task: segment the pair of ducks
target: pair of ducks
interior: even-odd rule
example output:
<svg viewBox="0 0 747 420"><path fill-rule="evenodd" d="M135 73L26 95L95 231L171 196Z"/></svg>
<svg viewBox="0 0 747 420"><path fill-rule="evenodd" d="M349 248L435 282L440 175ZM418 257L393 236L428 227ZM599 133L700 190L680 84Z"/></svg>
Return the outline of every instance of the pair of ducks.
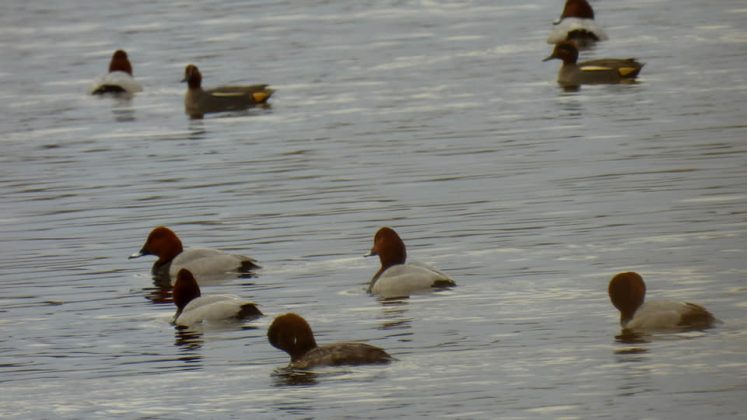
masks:
<svg viewBox="0 0 747 420"><path fill-rule="evenodd" d="M294 313L288 313L276 317L267 332L268 339L271 345L288 353L291 358L290 367L304 369L320 366L352 365L386 363L394 360L387 352L378 347L363 343L353 342L336 343L318 347L311 328L304 318ZM176 283L173 290L173 300L178 309L174 318L175 325L183 327L204 321L224 321L230 319L239 319L256 318L264 315L253 302L247 301L233 295L217 295L201 296L199 285L190 271L182 268L178 273Z"/></svg>
<svg viewBox="0 0 747 420"><path fill-rule="evenodd" d="M183 82L188 83L188 88L185 98L185 113L194 118L201 118L207 113L212 113L247 109L251 107L266 105L268 100L274 91L264 84L241 86L223 86L207 90L202 89L202 75L197 67L191 64L186 67ZM141 85L134 79L132 66L125 51L117 50L113 54L109 67L109 73L96 82L91 89L91 94L97 95L104 94L132 94L142 91Z"/></svg>
<svg viewBox="0 0 747 420"><path fill-rule="evenodd" d="M153 267L153 273L176 277L173 296L177 311L173 321L179 326L187 326L204 321L210 321L263 316L255 304L232 295L201 296L199 285L187 265L208 274L210 270L222 272L231 271L250 271L260 268L252 258L229 254L216 250L200 248L184 250L178 237L167 227L157 227L152 231L141 250L129 258L134 258L144 255L155 255L159 257ZM615 275L609 283L608 291L611 302L620 312L623 332L645 332L708 328L718 322L710 312L701 306L693 303L664 300L644 301L646 289L642 277L633 271ZM318 347L309 324L299 315L290 313L276 317L268 331L268 339L273 346L286 352L291 356L290 368L308 368L319 366L388 363L394 359L381 348L361 343L338 343ZM372 279L368 291L376 294L378 283L385 289L397 284L399 292L455 286L453 279L430 267L406 262L405 244L393 229L385 227L377 231L371 251L368 255L379 255L382 266Z"/></svg>
<svg viewBox="0 0 747 420"><path fill-rule="evenodd" d="M607 39L607 35L594 20L594 11L586 0L567 0L559 20L555 22L555 27L546 42L556 45L552 54L543 60L560 59L563 63L559 71L557 81L563 88L575 88L584 84L608 84L633 83L644 65L633 58L623 59L601 59L578 62L579 49L591 47L597 42Z"/></svg>
<svg viewBox="0 0 747 420"><path fill-rule="evenodd" d="M225 273L251 273L260 268L256 260L246 256L230 254L215 249L203 248L184 249L182 242L172 230L164 226L158 226L151 231L140 251L130 256L130 259L152 254L158 257L152 268L152 272L157 278L169 281L176 278L181 269L187 269L203 281L225 277ZM368 292L386 299L405 297L417 292L429 290L433 288L445 288L455 286L455 281L444 273L428 265L417 262L406 263L407 256L405 244L396 232L391 228L383 227L376 232L373 245L367 256L378 256L381 266L369 283Z"/></svg>

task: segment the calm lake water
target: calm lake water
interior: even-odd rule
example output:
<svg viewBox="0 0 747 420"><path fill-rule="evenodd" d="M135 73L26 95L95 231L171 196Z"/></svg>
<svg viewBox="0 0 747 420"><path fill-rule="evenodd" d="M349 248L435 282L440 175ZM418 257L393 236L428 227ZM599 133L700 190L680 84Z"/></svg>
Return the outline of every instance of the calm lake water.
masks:
<svg viewBox="0 0 747 420"><path fill-rule="evenodd" d="M5 0L0 8L0 248L0 418L334 418L338 417L545 418L742 418L747 408L747 113L747 4L742 0L635 0L591 2L611 39L582 57L637 57L646 63L638 85L589 87L566 93L554 83L559 62L540 62L551 51L545 40L563 0L497 1L36 1ZM168 322L175 311L168 292L157 287L148 273L153 259L128 260L155 225L170 225L188 246L208 246L251 255L265 267L255 279L235 279L203 288L204 293L235 293L257 301L268 317L241 324L179 332ZM626 269L641 272L652 296L699 301L724 322L710 331L656 336L639 343L619 342L618 315L605 294L610 276ZM385 348L399 360L388 366L325 369L305 375L284 371L288 357L268 344L265 332L274 315L295 310L309 320L320 343L357 339ZM457 279L457 289L382 303L364 292L379 261L364 258L377 228L386 225L399 230L412 258L434 264ZM205 85L269 82L277 91L270 109L221 114L194 121L184 116L182 72L189 62L201 67ZM86 96L89 84L105 71L112 52L119 47L127 50L144 91L129 101Z"/></svg>

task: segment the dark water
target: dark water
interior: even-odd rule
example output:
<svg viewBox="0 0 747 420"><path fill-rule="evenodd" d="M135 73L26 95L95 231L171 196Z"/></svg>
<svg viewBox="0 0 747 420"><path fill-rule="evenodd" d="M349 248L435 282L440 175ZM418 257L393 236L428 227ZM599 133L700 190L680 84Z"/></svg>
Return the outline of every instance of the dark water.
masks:
<svg viewBox="0 0 747 420"><path fill-rule="evenodd" d="M636 86L587 86L577 92L563 92L554 82L558 64L539 61L551 51L544 40L563 2L422 1L311 2L231 1L177 2L9 1L0 6L0 204L0 417L255 418L297 417L614 418L739 418L747 408L746 216L747 5L742 1L600 1L592 2L611 39L585 56L637 57L647 63ZM257 279L238 279L205 288L205 293L234 293L256 300L269 317L242 325L178 332L168 323L175 310L149 276L150 261L126 259L158 224L170 225L189 246L211 246L254 256L265 268ZM647 279L651 296L693 300L706 305L725 323L715 330L658 337L643 343L618 343L618 318L605 293L608 279L622 270L637 270ZM274 314L296 310L310 320L320 343L359 339L385 348L400 360L389 366L330 369L302 376L283 371L288 357L268 344L264 334ZM457 289L385 304L365 294L365 284L377 268L377 261L363 258L377 227L394 226L407 242L410 257L434 264L458 280ZM201 66L206 84L270 82L277 91L271 110L252 110L191 121L183 114L181 75L188 62ZM145 91L128 101L88 97L85 89L105 70L112 51L126 48Z"/></svg>

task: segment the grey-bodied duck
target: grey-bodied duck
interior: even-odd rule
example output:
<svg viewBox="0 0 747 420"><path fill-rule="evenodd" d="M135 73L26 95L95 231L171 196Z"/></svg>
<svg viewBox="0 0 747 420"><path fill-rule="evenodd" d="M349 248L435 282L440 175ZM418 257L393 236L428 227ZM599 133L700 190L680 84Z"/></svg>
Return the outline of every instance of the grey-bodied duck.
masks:
<svg viewBox="0 0 747 420"><path fill-rule="evenodd" d="M94 95L113 94L131 94L142 91L142 86L133 78L133 70L127 54L124 50L116 50L113 54L109 66L109 72L94 83L90 89L90 93Z"/></svg>
<svg viewBox="0 0 747 420"><path fill-rule="evenodd" d="M713 314L700 305L694 303L662 299L657 300L645 301L646 285L641 276L634 272L624 272L614 276L609 283L608 291L611 302L621 313L620 323L624 330L644 332L669 331L710 328L720 323Z"/></svg>
<svg viewBox="0 0 747 420"><path fill-rule="evenodd" d="M590 4L585 0L567 0L563 10L559 19L554 22L554 27L547 39L548 44L556 44L565 41L570 41L575 43L577 47L583 49L593 46L596 42L608 39L607 35L600 25L594 19L594 12Z"/></svg>

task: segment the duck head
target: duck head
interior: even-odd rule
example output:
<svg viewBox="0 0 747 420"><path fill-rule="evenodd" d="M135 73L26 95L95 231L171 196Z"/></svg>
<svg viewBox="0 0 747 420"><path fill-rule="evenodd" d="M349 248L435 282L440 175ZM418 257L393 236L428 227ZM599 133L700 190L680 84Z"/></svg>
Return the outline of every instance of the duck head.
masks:
<svg viewBox="0 0 747 420"><path fill-rule="evenodd" d="M201 86L202 76L197 66L191 64L186 66L183 80L180 82L187 82L190 89L199 89Z"/></svg>
<svg viewBox="0 0 747 420"><path fill-rule="evenodd" d="M119 71L127 73L131 76L133 75L132 66L128 59L127 53L122 50L118 50L114 52L109 67L109 72Z"/></svg>
<svg viewBox="0 0 747 420"><path fill-rule="evenodd" d="M558 22L563 19L569 17L579 18L584 19L594 19L594 12L592 8L589 3L585 0L567 0Z"/></svg>
<svg viewBox="0 0 747 420"><path fill-rule="evenodd" d="M634 272L625 272L615 275L611 280L608 287L608 292L611 302L621 312L621 323L623 326L632 319L636 311L643 303L645 298L646 286L641 276Z"/></svg>
<svg viewBox="0 0 747 420"><path fill-rule="evenodd" d="M405 244L394 230L388 227L382 227L375 234L373 246L370 251L366 256L373 256L378 255L383 269L399 264L404 264L406 260L406 251Z"/></svg>
<svg viewBox="0 0 747 420"><path fill-rule="evenodd" d="M282 350L289 354L293 363L303 357L307 352L317 347L312 330L304 318L294 313L287 313L276 317L268 330L267 334L270 344L274 347Z"/></svg>
<svg viewBox="0 0 747 420"><path fill-rule="evenodd" d="M156 267L170 262L175 257L183 251L183 247L181 241L173 231L164 226L160 226L153 229L150 233L145 243L139 252L132 254L129 258L131 259L146 255L154 255L159 257L156 263Z"/></svg>
<svg viewBox="0 0 747 420"><path fill-rule="evenodd" d="M578 59L578 50L576 46L571 42L561 42L556 45L551 55L542 60L544 61L548 61L552 59L558 59L562 60L564 64L575 64Z"/></svg>
<svg viewBox="0 0 747 420"><path fill-rule="evenodd" d="M177 278L172 293L174 303L177 307L177 311L173 319L176 320L182 312L185 306L192 300L201 296L201 292L198 284L192 273L187 269L182 269L177 273Z"/></svg>

